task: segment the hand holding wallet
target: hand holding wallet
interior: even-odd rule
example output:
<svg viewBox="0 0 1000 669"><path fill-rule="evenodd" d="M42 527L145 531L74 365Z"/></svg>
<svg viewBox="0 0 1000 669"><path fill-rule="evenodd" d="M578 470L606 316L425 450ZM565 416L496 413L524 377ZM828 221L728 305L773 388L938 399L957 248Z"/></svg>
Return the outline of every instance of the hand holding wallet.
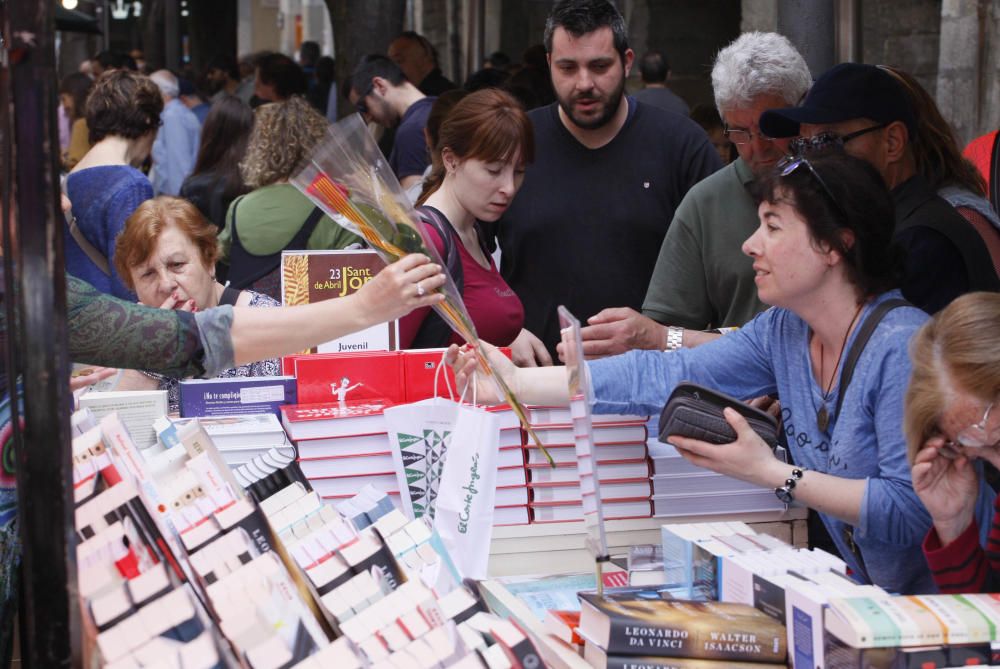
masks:
<svg viewBox="0 0 1000 669"><path fill-rule="evenodd" d="M773 449L778 445L778 424L774 417L724 393L689 382L682 382L672 392L661 414L659 422L659 441L666 443L670 435L678 435L717 444L725 444L737 440L737 434L725 419L722 409L729 407L740 413L763 440Z"/></svg>

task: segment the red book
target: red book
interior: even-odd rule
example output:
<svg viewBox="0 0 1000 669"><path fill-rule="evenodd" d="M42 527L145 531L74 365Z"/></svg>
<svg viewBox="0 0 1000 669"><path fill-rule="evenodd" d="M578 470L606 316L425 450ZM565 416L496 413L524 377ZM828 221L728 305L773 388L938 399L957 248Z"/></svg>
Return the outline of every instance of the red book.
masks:
<svg viewBox="0 0 1000 669"><path fill-rule="evenodd" d="M405 386L405 403L414 402L435 396L435 378L436 370L446 349L442 348L435 349L423 349L405 350L401 352L403 357L403 371ZM438 378L436 397L448 397L448 388L445 381L449 382L457 400L459 394L451 368L446 364ZM510 347L501 347L500 351L509 358L512 354Z"/></svg>
<svg viewBox="0 0 1000 669"><path fill-rule="evenodd" d="M282 425L291 440L312 439L383 433L387 432L383 411L393 405L392 401L382 400L338 403L286 405L281 407Z"/></svg>
<svg viewBox="0 0 1000 669"><path fill-rule="evenodd" d="M580 618L580 611L549 610L544 623L546 631L550 634L564 641L565 643L578 646L584 646L583 641L576 631L579 626Z"/></svg>
<svg viewBox="0 0 1000 669"><path fill-rule="evenodd" d="M402 360L400 352L375 351L362 353L324 354L296 356L294 362L298 404L309 404L346 401L350 402L386 399L394 403L405 402Z"/></svg>

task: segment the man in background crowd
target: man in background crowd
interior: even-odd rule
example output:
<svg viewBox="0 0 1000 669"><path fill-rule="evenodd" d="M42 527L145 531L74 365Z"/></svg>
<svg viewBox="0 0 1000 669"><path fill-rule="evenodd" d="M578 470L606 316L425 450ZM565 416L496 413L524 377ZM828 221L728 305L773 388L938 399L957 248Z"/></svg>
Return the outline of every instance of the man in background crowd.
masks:
<svg viewBox="0 0 1000 669"><path fill-rule="evenodd" d="M669 111L684 115L689 115L689 108L687 103L668 88L667 82L671 73L669 63L665 55L658 51L649 51L640 60L639 67L643 88L635 93L634 97L641 102Z"/></svg>
<svg viewBox="0 0 1000 669"><path fill-rule="evenodd" d="M935 313L960 295L971 291L1000 289L1000 285L985 243L970 223L934 192L917 172L911 141L915 138L917 120L907 93L893 76L877 66L846 63L836 66L819 77L801 106L768 111L760 118L760 129L770 137L803 137L797 141L797 150L808 155L809 151L841 148L849 154L867 161L877 168L891 191L895 205L896 223L895 240L906 252L905 273L901 289L905 298L929 313Z"/></svg>
<svg viewBox="0 0 1000 669"><path fill-rule="evenodd" d="M436 96L448 90L458 88L455 84L444 76L439 67L436 51L429 41L421 35L412 31L404 31L389 44L387 51L389 57L402 71L406 78L424 94L430 96Z"/></svg>
<svg viewBox="0 0 1000 669"><path fill-rule="evenodd" d="M632 100L624 96L625 81L634 59L623 17L609 0L563 0L556 3L546 23L545 44L557 102L530 112L535 134L535 162L528 166L523 187L494 229L502 250L501 272L524 303L527 329L540 337L553 354L559 337L557 306L564 305L582 320L608 307L622 305L640 308L660 247L675 210L690 187L722 166L704 132L690 120Z"/></svg>
<svg viewBox="0 0 1000 669"><path fill-rule="evenodd" d="M164 107L161 116L161 124L152 148L153 169L152 182L156 195L177 195L184 180L193 170L200 140L201 125L194 113L179 100L179 85L177 77L168 70L158 70L149 77L159 89L164 101Z"/></svg>
<svg viewBox="0 0 1000 669"><path fill-rule="evenodd" d="M718 53L711 75L716 105L739 155L737 160L692 187L682 201L667 232L644 301L642 315L629 308L608 309L595 316L583 330L585 355L594 356L617 354L634 348L660 350L696 344L701 333L682 331L741 326L766 307L758 298L751 258L744 254L741 247L759 226L757 207L751 192L755 179L769 172L788 151L789 139L773 140L762 134L757 121L765 110L798 102L807 91L812 81L807 64L788 39L775 33L750 32L742 35Z"/></svg>
<svg viewBox="0 0 1000 669"><path fill-rule="evenodd" d="M352 73L349 100L367 121L372 121L384 127L395 129L395 140L387 161L405 190L421 178L429 162L424 135L424 129L435 98L426 96L411 83L396 64L385 56L375 54L364 57Z"/></svg>

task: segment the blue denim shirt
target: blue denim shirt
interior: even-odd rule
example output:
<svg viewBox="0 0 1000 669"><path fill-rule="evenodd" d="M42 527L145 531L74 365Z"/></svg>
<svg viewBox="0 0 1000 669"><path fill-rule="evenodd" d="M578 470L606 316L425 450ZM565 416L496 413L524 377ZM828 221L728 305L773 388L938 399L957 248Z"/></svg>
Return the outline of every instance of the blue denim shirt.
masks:
<svg viewBox="0 0 1000 669"><path fill-rule="evenodd" d="M784 428L794 461L805 468L836 476L867 480L858 523L853 537L863 556L863 567L849 549L845 533L849 526L839 519L820 514L840 552L861 581L868 580L888 590L905 594L937 592L921 550L921 542L931 525L930 517L913 490L902 425L904 396L911 369L908 353L909 338L929 317L917 308L902 307L890 311L874 332L857 364L839 416L832 416L826 434L817 427L816 413L823 403L823 393L813 375L809 355L809 326L789 310L773 308L756 317L740 330L704 346L670 353L637 351L588 363L594 389L594 413L652 414L659 412L673 388L685 380L712 387L734 396L747 399L777 392L781 399ZM984 540L991 516L993 492L982 483L977 513ZM832 415L840 390L838 381L825 401ZM863 309L864 320L874 304L899 295L897 290L882 295ZM857 328L847 343L848 350L857 334Z"/></svg>

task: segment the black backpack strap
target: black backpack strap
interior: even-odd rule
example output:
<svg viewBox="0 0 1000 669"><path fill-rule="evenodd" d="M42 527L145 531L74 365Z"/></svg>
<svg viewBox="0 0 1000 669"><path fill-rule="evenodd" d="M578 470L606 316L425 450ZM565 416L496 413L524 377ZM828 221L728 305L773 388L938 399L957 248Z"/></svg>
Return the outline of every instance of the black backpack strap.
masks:
<svg viewBox="0 0 1000 669"><path fill-rule="evenodd" d="M318 207L314 207L300 229L289 243L283 250L305 250L309 240L324 215L323 210Z"/></svg>
<svg viewBox="0 0 1000 669"><path fill-rule="evenodd" d="M423 222L434 230L442 240L444 251L442 259L460 294L464 291L464 277L458 245L461 241L453 227L444 215L435 208L426 205L416 208ZM450 327L433 309L427 314L410 344L411 349L436 348L447 346L451 339L452 331Z"/></svg>
<svg viewBox="0 0 1000 669"><path fill-rule="evenodd" d="M248 288L256 282L278 270L280 266L282 250L303 250L307 248L308 241L325 213L318 207L314 207L300 228L287 245L275 253L266 255L256 255L247 251L240 240L237 230L236 208L237 200L233 207L230 256L228 278L233 287L241 289Z"/></svg>
<svg viewBox="0 0 1000 669"><path fill-rule="evenodd" d="M840 411L847 388L851 381L855 367L867 343L877 327L888 312L898 307L914 306L904 299L894 298L878 304L870 313L861 325L856 338L847 354L841 373L838 395L834 416L839 417Z"/></svg>
<svg viewBox="0 0 1000 669"><path fill-rule="evenodd" d="M229 285L226 285L219 301L219 306L227 305L236 306L237 301L242 291L235 288Z"/></svg>
<svg viewBox="0 0 1000 669"><path fill-rule="evenodd" d="M995 135L992 148L989 175L989 189L990 199L995 209L1000 212L1000 129Z"/></svg>

